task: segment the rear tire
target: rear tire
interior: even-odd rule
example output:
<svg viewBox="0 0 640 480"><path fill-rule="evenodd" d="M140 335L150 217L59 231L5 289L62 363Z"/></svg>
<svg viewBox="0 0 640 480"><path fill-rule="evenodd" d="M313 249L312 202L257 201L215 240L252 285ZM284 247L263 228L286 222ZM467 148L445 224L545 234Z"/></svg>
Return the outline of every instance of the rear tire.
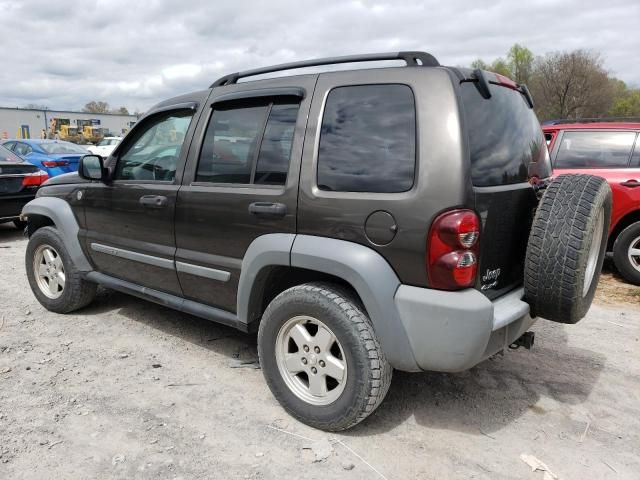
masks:
<svg viewBox="0 0 640 480"><path fill-rule="evenodd" d="M68 313L86 306L95 298L97 288L96 284L83 280L81 274L74 265L61 237L54 227L49 226L38 229L30 238L26 249L25 263L29 284L38 301L48 310L58 313Z"/></svg>
<svg viewBox="0 0 640 480"><path fill-rule="evenodd" d="M525 299L530 305L532 314L552 321L571 324L576 323L585 316L593 300L604 258L612 206L611 191L604 178L588 175L573 175L560 175L550 183L538 205L528 243L525 264Z"/></svg>
<svg viewBox="0 0 640 480"><path fill-rule="evenodd" d="M640 285L640 222L636 222L628 226L619 234L614 243L613 250L613 257L616 267L621 275L628 281L636 285Z"/></svg>
<svg viewBox="0 0 640 480"><path fill-rule="evenodd" d="M383 400L391 383L392 369L383 353L370 321L355 299L331 284L310 283L293 287L281 293L270 303L263 316L258 333L258 352L264 376L274 396L290 414L305 424L327 431L340 431L353 427L373 412ZM319 376L324 385L317 389ZM324 344L331 344L330 348L324 348ZM331 339L327 343L322 337Z"/></svg>

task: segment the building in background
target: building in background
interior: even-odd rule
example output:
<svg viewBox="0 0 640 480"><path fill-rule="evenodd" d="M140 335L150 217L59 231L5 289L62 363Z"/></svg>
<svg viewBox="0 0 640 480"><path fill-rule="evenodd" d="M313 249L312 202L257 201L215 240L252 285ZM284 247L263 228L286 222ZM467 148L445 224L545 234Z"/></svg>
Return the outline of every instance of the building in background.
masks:
<svg viewBox="0 0 640 480"><path fill-rule="evenodd" d="M77 128L80 133L87 126L96 127L103 130L104 134L120 136L127 132L137 120L139 116L107 113L94 113L58 110L41 110L21 108L0 107L0 139L13 138L41 138L43 129L45 130L48 136L52 137L57 133L51 131L53 125L57 131L62 124Z"/></svg>

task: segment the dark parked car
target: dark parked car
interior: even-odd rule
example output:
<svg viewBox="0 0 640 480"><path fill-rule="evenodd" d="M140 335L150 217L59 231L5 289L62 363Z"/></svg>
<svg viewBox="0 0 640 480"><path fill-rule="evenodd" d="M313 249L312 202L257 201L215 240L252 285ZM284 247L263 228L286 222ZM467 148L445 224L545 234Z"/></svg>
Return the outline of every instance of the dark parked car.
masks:
<svg viewBox="0 0 640 480"><path fill-rule="evenodd" d="M24 228L26 224L19 220L19 216L25 204L34 199L38 188L48 177L47 174L28 162L25 161L5 148L0 145L0 223L13 222L17 228Z"/></svg>
<svg viewBox="0 0 640 480"><path fill-rule="evenodd" d="M44 171L51 177L66 173L77 171L80 158L84 155L90 153L85 147L69 142L58 140L30 139L7 140L2 145L15 153Z"/></svg>
<svg viewBox="0 0 640 480"><path fill-rule="evenodd" d="M50 311L66 313L90 304L99 284L246 331L257 331L261 367L273 394L292 415L312 426L337 431L357 424L377 408L389 388L392 370L453 372L467 369L511 345L530 347L533 337L527 330L537 317L573 324L585 315L593 298L602 263L611 208L611 191L602 178L585 175L563 176L549 182L551 171L546 145L528 90L504 77L485 71L440 66L433 56L417 51L308 61L231 74L215 82L211 88L161 102L136 124L103 165L103 158L91 154L82 158L78 173L51 179L23 212L28 218L27 276L36 298ZM239 82L240 78L316 65L402 59L407 67L339 71Z"/></svg>

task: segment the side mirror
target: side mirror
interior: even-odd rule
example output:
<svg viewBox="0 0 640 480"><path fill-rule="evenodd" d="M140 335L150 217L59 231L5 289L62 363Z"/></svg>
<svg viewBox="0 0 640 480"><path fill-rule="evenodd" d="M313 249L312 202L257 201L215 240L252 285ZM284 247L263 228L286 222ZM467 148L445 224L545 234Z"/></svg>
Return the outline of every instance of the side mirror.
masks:
<svg viewBox="0 0 640 480"><path fill-rule="evenodd" d="M102 157L90 154L89 155L85 155L80 159L78 173L81 178L92 180L102 180L106 179L106 174L103 163Z"/></svg>

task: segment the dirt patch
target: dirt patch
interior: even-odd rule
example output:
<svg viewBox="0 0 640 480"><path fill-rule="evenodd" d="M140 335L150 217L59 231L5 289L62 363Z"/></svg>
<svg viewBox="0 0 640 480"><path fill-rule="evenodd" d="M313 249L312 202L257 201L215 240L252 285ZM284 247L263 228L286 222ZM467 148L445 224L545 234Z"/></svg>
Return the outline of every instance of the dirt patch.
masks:
<svg viewBox="0 0 640 480"><path fill-rule="evenodd" d="M627 282L617 271L611 260L606 260L603 268L595 298L598 303L610 305L620 305L629 304L637 306L640 305L640 287Z"/></svg>

